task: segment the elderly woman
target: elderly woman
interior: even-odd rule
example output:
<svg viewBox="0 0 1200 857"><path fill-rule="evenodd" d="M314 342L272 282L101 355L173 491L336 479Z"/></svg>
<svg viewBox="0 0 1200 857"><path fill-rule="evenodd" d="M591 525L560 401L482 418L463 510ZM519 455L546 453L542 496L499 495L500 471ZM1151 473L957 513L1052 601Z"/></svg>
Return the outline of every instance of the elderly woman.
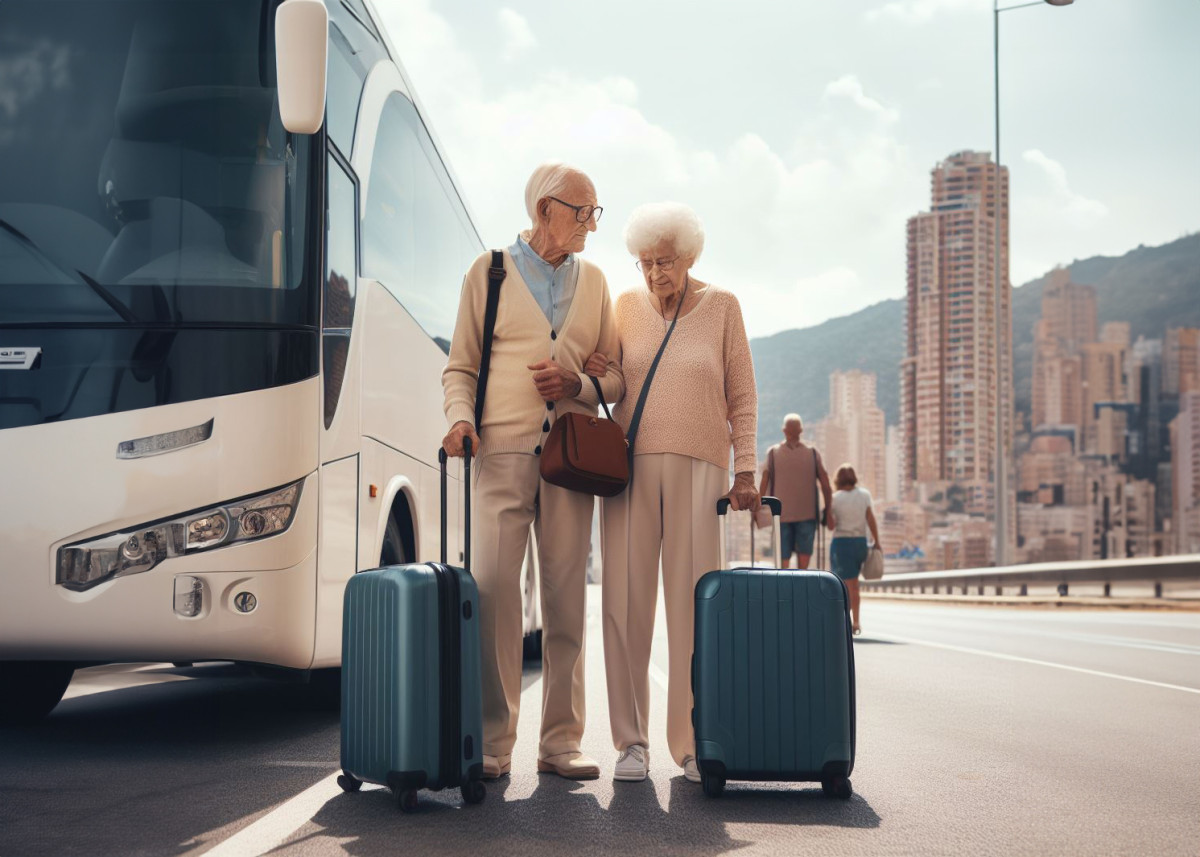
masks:
<svg viewBox="0 0 1200 857"><path fill-rule="evenodd" d="M618 755L614 779L637 782L648 775L649 666L661 559L669 646L668 747L689 781L699 782L690 714L692 707L690 668L693 644L693 592L698 577L720 565L715 502L729 495L734 509L758 509L760 499L754 485L757 400L752 360L739 304L733 293L698 280L690 274L703 249L704 232L693 210L675 202L638 207L626 225L625 238L646 286L620 295L615 305L626 393L613 416L629 432L656 356L669 330L674 326L650 384L633 442L631 486L620 496L604 500L601 519L603 560L603 631L611 728ZM736 476L730 491L728 469L732 446Z"/></svg>

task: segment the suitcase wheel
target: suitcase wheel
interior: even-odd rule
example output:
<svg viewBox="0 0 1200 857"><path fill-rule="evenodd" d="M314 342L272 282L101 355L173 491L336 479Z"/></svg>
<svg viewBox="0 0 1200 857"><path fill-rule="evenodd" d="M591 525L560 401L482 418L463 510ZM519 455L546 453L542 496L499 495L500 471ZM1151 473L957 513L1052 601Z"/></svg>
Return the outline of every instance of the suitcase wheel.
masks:
<svg viewBox="0 0 1200 857"><path fill-rule="evenodd" d="M726 777L710 774L701 769L701 779L703 791L707 797L718 798L722 796L725 788L726 782Z"/></svg>
<svg viewBox="0 0 1200 857"><path fill-rule="evenodd" d="M398 806L401 811L405 813L411 813L417 811L419 804L418 789L412 788L405 788L396 790L395 794Z"/></svg>
<svg viewBox="0 0 1200 857"><path fill-rule="evenodd" d="M477 779L472 779L460 786L460 790L463 800L468 804L479 804L486 798L486 788L483 782Z"/></svg>
<svg viewBox="0 0 1200 857"><path fill-rule="evenodd" d="M358 792L361 788L363 782L347 773L343 772L337 779L337 783L343 791L349 793Z"/></svg>
<svg viewBox="0 0 1200 857"><path fill-rule="evenodd" d="M850 798L853 794L851 782L849 778L840 776L825 780L821 782L823 793L828 797L833 797L845 800Z"/></svg>

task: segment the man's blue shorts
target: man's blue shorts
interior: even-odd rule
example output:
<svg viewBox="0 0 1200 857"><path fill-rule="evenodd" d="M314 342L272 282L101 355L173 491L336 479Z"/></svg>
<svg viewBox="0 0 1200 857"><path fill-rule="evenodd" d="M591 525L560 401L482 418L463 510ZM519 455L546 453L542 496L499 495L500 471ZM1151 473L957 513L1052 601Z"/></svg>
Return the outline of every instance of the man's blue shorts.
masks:
<svg viewBox="0 0 1200 857"><path fill-rule="evenodd" d="M804 521L784 522L780 524L780 554L782 559L788 559L794 554L811 556L818 522L814 519Z"/></svg>

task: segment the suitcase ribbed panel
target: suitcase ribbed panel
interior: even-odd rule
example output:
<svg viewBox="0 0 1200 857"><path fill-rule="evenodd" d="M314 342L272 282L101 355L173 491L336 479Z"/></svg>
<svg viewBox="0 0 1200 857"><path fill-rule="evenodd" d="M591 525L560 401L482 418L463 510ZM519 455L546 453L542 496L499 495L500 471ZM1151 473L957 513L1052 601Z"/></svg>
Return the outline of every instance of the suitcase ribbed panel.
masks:
<svg viewBox="0 0 1200 857"><path fill-rule="evenodd" d="M698 758L722 763L729 779L817 779L827 763L853 763L853 678L844 589L839 580L828 573L736 570L709 573L697 586L695 648L693 669L694 715Z"/></svg>
<svg viewBox="0 0 1200 857"><path fill-rule="evenodd" d="M424 565L393 567L357 574L348 581L345 594L343 624L342 725L341 756L343 769L363 781L386 784L389 772L424 772L430 781L438 780L439 714L437 586L431 569Z"/></svg>

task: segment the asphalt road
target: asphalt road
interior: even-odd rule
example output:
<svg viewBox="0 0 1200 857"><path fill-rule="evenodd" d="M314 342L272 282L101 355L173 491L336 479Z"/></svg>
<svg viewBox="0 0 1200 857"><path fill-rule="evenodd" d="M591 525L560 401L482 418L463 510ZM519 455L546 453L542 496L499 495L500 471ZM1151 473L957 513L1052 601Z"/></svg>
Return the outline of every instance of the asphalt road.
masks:
<svg viewBox="0 0 1200 857"><path fill-rule="evenodd" d="M518 854L525 855L653 854L976 855L1195 855L1200 853L1200 614L1039 611L866 602L863 637L856 644L859 700L858 759L850 802L831 801L807 785L731 784L722 800L707 799L673 767L665 750L665 649L655 652L651 780L640 784L613 784L600 640L594 597L588 651L589 725L584 747L600 760L606 777L581 785L534 772L540 681L535 670L527 673L521 734L511 777L491 786L484 805L463 808L456 792L423 795L422 812L402 816L386 791L370 787L344 796L334 782L338 761L338 715L311 689L255 679L230 666L112 666L81 671L57 711L37 729L0 731L0 855L252 855Z"/></svg>

